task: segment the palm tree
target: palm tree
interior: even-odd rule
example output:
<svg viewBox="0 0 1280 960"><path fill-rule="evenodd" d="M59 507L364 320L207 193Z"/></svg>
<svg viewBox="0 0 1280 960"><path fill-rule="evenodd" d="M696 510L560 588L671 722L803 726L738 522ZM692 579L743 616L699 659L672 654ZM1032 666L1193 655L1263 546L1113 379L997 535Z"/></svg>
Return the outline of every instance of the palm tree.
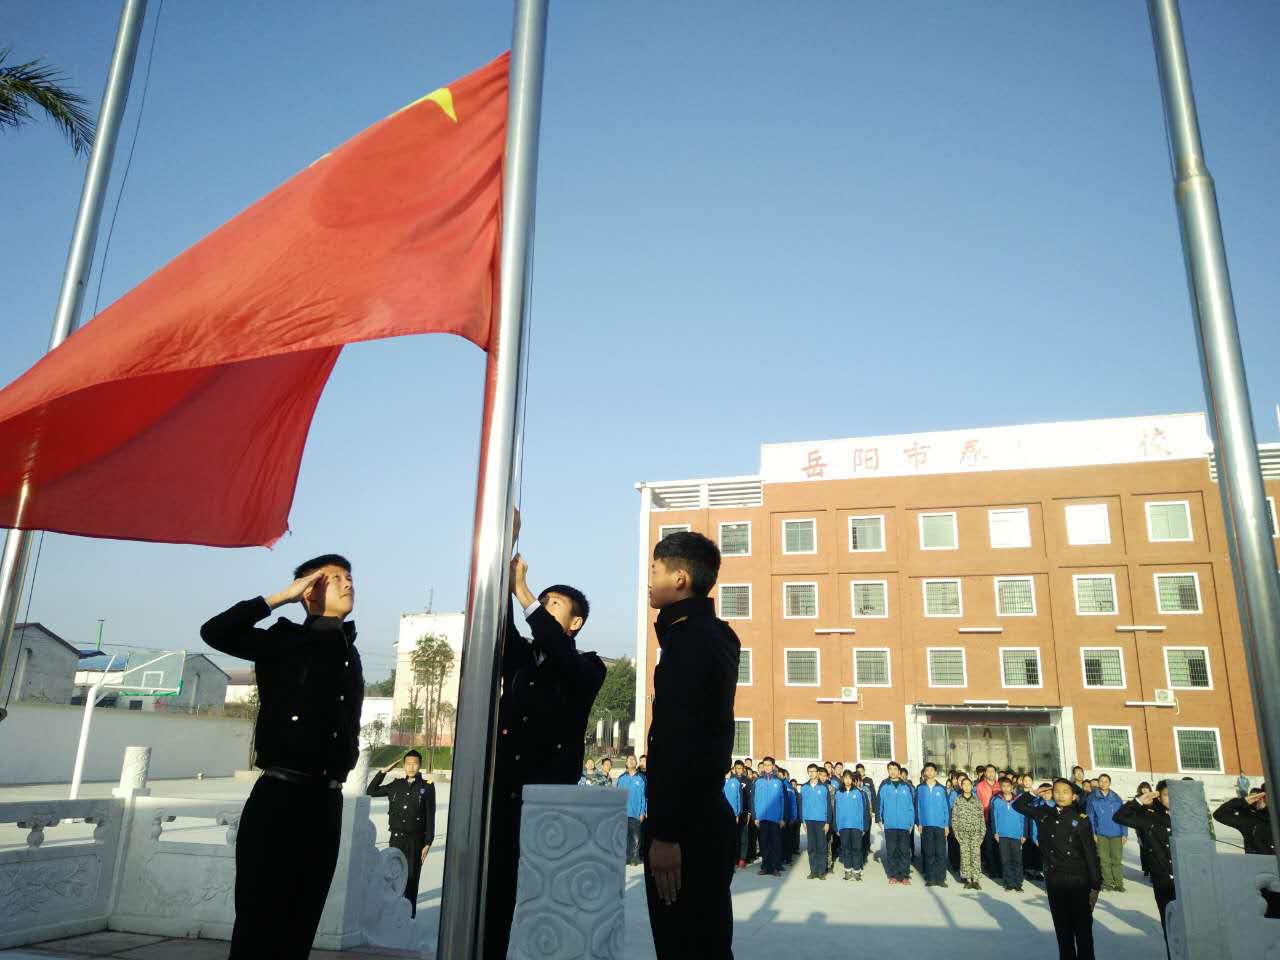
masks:
<svg viewBox="0 0 1280 960"><path fill-rule="evenodd" d="M5 64L11 52L8 48L0 50L0 128L10 127L15 128L30 120L32 107L40 108L64 132L77 156L92 146L94 132L93 122L84 109L85 99L62 85L65 80L54 68L37 60L15 65Z"/></svg>

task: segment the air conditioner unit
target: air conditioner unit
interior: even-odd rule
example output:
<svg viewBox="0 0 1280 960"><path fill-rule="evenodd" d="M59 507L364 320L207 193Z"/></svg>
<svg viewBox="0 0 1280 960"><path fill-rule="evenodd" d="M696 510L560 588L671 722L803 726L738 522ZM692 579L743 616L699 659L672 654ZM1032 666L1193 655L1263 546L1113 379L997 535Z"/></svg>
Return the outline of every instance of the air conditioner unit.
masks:
<svg viewBox="0 0 1280 960"><path fill-rule="evenodd" d="M1171 689L1156 689L1154 692L1154 702L1163 705L1173 705L1176 701L1175 692Z"/></svg>
<svg viewBox="0 0 1280 960"><path fill-rule="evenodd" d="M858 687L841 687L841 700L848 702L857 702L858 698Z"/></svg>

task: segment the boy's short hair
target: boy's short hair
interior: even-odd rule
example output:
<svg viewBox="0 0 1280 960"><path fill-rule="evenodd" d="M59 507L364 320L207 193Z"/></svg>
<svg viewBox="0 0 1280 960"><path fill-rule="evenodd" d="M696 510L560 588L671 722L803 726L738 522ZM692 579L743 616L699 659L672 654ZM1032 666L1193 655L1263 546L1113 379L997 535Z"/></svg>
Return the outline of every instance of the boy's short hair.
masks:
<svg viewBox="0 0 1280 960"><path fill-rule="evenodd" d="M923 765L922 770L926 770L932 768L936 773L938 768L934 762L928 762Z"/></svg>
<svg viewBox="0 0 1280 960"><path fill-rule="evenodd" d="M411 757L416 758L420 763L422 759L421 754L416 750L410 750L402 757L402 761L409 759Z"/></svg>
<svg viewBox="0 0 1280 960"><path fill-rule="evenodd" d="M863 763L860 762L855 765L855 770L865 770L865 767Z"/></svg>
<svg viewBox="0 0 1280 960"><path fill-rule="evenodd" d="M1168 779L1162 779L1156 783L1154 790L1158 793L1164 790L1168 789L1169 783Z"/></svg>
<svg viewBox="0 0 1280 960"><path fill-rule="evenodd" d="M1012 779L1006 776L1007 777L1001 777L999 781L998 781L1001 786L1007 784L1012 787L1013 783Z"/></svg>
<svg viewBox="0 0 1280 960"><path fill-rule="evenodd" d="M770 756L764 756L760 762L765 763L774 764L775 760Z"/></svg>
<svg viewBox="0 0 1280 960"><path fill-rule="evenodd" d="M1074 790L1074 785L1066 778L1059 777L1054 779L1052 786L1055 787L1059 784L1062 784Z"/></svg>
<svg viewBox="0 0 1280 960"><path fill-rule="evenodd" d="M344 557L337 554L325 554L307 561L295 568L293 575L295 580L301 578L317 571L327 566L336 566L345 570L349 575L352 571L351 563Z"/></svg>
<svg viewBox="0 0 1280 960"><path fill-rule="evenodd" d="M806 766L806 771L812 771L817 772L818 768L816 763L811 763Z"/></svg>
<svg viewBox="0 0 1280 960"><path fill-rule="evenodd" d="M612 758L607 756L601 758L600 763L610 763L612 766Z"/></svg>
<svg viewBox="0 0 1280 960"><path fill-rule="evenodd" d="M890 760L886 766L886 770L892 768L901 770L901 766L895 761Z"/></svg>
<svg viewBox="0 0 1280 960"><path fill-rule="evenodd" d="M671 533L654 547L653 560L663 562L669 570L683 570L690 577L690 588L695 595L704 597L708 595L717 581L721 563L720 550L714 542L702 534L686 531Z"/></svg>
<svg viewBox="0 0 1280 960"><path fill-rule="evenodd" d="M557 584L544 589L539 596L539 603L543 602L547 595L554 593L566 598L570 601L573 615L581 618L585 623L589 616L590 608L586 596L579 590L571 586L561 584Z"/></svg>

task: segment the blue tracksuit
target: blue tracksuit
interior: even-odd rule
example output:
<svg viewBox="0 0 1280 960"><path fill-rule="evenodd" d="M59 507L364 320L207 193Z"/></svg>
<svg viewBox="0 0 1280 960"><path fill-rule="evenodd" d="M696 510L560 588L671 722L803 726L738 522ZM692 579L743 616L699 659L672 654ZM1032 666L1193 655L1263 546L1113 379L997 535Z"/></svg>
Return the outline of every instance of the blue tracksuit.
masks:
<svg viewBox="0 0 1280 960"><path fill-rule="evenodd" d="M830 823L831 792L827 786L819 783L805 783L801 789L802 811L802 819L807 822Z"/></svg>
<svg viewBox="0 0 1280 960"><path fill-rule="evenodd" d="M864 832L869 829L870 817L869 803L865 793L860 789L840 790L835 797L835 823L837 830L855 829Z"/></svg>
<svg viewBox="0 0 1280 960"><path fill-rule="evenodd" d="M636 774L623 773L616 782L617 787L628 791L627 810L627 819L638 819L643 816L647 816L647 780L644 774L637 771Z"/></svg>
<svg viewBox="0 0 1280 960"><path fill-rule="evenodd" d="M1006 889L1021 890L1024 874L1023 839L1026 834L1027 817L1013 809L1014 797L1006 801L1002 795L992 796L990 810L991 834L998 837L998 852L1000 864L1000 879Z"/></svg>
<svg viewBox="0 0 1280 960"><path fill-rule="evenodd" d="M742 814L742 793L743 789L741 781L735 777L731 776L725 780L723 792L736 818Z"/></svg>
<svg viewBox="0 0 1280 960"><path fill-rule="evenodd" d="M1095 790L1090 795L1086 803L1086 810L1095 836L1115 838L1127 836L1128 829L1114 821L1114 815L1120 808L1124 802L1115 791L1109 791L1105 797L1100 790Z"/></svg>
<svg viewBox="0 0 1280 960"><path fill-rule="evenodd" d="M784 789L789 790L789 785L785 786L779 778L772 776L759 776L755 782L753 791L754 815L757 821L779 823L786 819L785 808Z"/></svg>
<svg viewBox="0 0 1280 960"><path fill-rule="evenodd" d="M915 806L915 792L908 782L901 780L895 782L887 779L881 783L878 793L879 807L879 818L886 829L911 830L916 824Z"/></svg>
<svg viewBox="0 0 1280 960"><path fill-rule="evenodd" d="M788 781L784 786L785 808L784 818L787 823L793 823L798 820L799 806L799 795L793 786Z"/></svg>
<svg viewBox="0 0 1280 960"><path fill-rule="evenodd" d="M1026 817L1012 809L1012 798L1008 802L1001 796L992 797L991 808L991 826L992 832L1002 838L1020 839L1026 835Z"/></svg>
<svg viewBox="0 0 1280 960"><path fill-rule="evenodd" d="M950 810L951 802L948 797L946 787L940 783L935 783L933 787L921 783L916 790L917 804L917 821L923 827L948 828L950 823Z"/></svg>

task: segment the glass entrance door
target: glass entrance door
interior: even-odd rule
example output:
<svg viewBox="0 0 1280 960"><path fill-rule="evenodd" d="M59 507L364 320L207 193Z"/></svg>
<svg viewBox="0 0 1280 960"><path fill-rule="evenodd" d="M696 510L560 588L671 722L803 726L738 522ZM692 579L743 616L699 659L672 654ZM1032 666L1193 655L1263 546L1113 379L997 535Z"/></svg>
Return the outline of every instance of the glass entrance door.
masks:
<svg viewBox="0 0 1280 960"><path fill-rule="evenodd" d="M994 764L999 770L1010 768L1018 772L1030 772L1036 779L1048 779L1059 775L1060 765L1055 728L1047 725L959 724L923 724L923 761L938 764L941 773L954 768L972 772L977 765Z"/></svg>

